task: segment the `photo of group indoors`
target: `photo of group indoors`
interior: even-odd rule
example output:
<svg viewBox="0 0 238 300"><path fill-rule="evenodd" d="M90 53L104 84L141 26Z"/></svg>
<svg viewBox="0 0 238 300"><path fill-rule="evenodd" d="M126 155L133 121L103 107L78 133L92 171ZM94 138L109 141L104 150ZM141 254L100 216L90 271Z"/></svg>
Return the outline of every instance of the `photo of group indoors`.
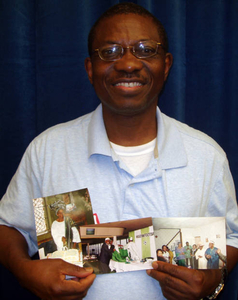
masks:
<svg viewBox="0 0 238 300"><path fill-rule="evenodd" d="M68 262L81 266L83 265L81 240L79 228L83 225L94 224L94 220L89 192L87 188L84 189L46 197L33 199L34 212L38 245L40 259L47 259L60 258Z"/></svg>
<svg viewBox="0 0 238 300"><path fill-rule="evenodd" d="M85 226L81 226L80 229L83 252L83 267L93 267L95 274L115 273L151 269L153 261L157 260L156 255L156 249L154 237L154 231L152 223L152 218L145 218L141 219L132 220L108 223Z"/></svg>
<svg viewBox="0 0 238 300"><path fill-rule="evenodd" d="M225 219L221 217L203 218L158 218L152 219L154 230L156 248L157 260L172 264L194 269L215 269L222 268L226 263L226 236Z"/></svg>

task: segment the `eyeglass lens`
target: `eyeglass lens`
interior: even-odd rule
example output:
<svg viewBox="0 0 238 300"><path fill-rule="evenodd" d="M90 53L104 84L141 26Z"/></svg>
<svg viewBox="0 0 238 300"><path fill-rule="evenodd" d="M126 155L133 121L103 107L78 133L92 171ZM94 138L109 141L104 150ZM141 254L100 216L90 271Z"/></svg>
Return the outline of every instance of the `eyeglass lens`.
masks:
<svg viewBox="0 0 238 300"><path fill-rule="evenodd" d="M147 58L152 56L156 54L157 52L158 47L158 43L154 41L141 41L132 46L127 48L131 48L134 55L138 58ZM124 49L121 45L113 44L115 45L111 45L105 46L99 49L99 55L102 59L107 61L119 59L123 56Z"/></svg>

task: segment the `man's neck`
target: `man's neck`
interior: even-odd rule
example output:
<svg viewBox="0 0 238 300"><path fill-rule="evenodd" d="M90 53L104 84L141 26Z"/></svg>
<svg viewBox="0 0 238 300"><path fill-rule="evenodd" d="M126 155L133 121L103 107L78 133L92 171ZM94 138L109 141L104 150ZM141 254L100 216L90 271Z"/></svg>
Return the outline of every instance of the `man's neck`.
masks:
<svg viewBox="0 0 238 300"><path fill-rule="evenodd" d="M107 109L103 108L103 115L105 126L109 140L114 143L119 145L126 146L136 146L145 144L151 141L156 138L157 134L156 108L151 109L146 111L145 113L128 116L117 114L107 110Z"/></svg>

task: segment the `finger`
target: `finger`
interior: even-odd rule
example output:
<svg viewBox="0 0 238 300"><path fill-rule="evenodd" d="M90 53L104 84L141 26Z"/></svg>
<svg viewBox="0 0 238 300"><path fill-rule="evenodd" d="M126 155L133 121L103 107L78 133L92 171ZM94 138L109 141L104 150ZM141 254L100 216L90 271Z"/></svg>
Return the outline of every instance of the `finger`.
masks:
<svg viewBox="0 0 238 300"><path fill-rule="evenodd" d="M187 290L185 293L181 292L180 291L165 285L166 286L161 286L162 291L164 296L167 300L176 300L180 299L185 300L197 300L202 298L198 296L196 296L192 293L191 293Z"/></svg>
<svg viewBox="0 0 238 300"><path fill-rule="evenodd" d="M64 262L63 263L61 268L62 280L59 292L57 289L57 292L62 296L78 296L78 299L86 296L88 290L92 284L95 279L96 275L91 273L93 273L93 268L83 268L70 263ZM74 279L72 280L66 280L66 275L68 275L74 277Z"/></svg>
<svg viewBox="0 0 238 300"><path fill-rule="evenodd" d="M84 290L88 290L93 283L94 279L95 281L96 275L94 274L92 274L84 278L79 279L79 278L75 280L65 281L64 283L65 287L74 293L78 293L84 291Z"/></svg>
<svg viewBox="0 0 238 300"><path fill-rule="evenodd" d="M187 284L182 280L178 278L171 276L170 274L155 270L149 270L149 275L155 279L160 282L161 287L163 290L167 290L167 288L178 290L182 292L186 291L187 287Z"/></svg>
<svg viewBox="0 0 238 300"><path fill-rule="evenodd" d="M88 276L93 273L94 270L91 267L87 268L80 267L70 263L66 263L65 261L65 263L62 270L62 274L71 276L75 276L79 278L83 278Z"/></svg>
<svg viewBox="0 0 238 300"><path fill-rule="evenodd" d="M183 299L183 300L187 299L191 300L194 299L199 299L193 296L196 295L199 293L199 286L193 289L192 285L188 285L187 283L182 280L172 276L166 273L163 273L159 271L155 270L150 270L150 276L160 282L160 284L163 294L164 295L166 299L172 300Z"/></svg>
<svg viewBox="0 0 238 300"><path fill-rule="evenodd" d="M89 267L88 268L76 267L78 268L74 270L70 275L71 275L75 276L79 278L83 278L88 276L94 272L93 268Z"/></svg>
<svg viewBox="0 0 238 300"><path fill-rule="evenodd" d="M152 277L160 282L161 287L164 294L170 294L176 297L183 295L184 298L180 297L176 299L188 299L185 297L189 296L188 300L189 299L193 299L194 295L196 296L194 299L200 294L200 287L202 286L204 279L203 273L197 270L188 269L184 267L174 266L167 268L167 263L160 264L160 261L157 265L157 263L153 264L154 270L148 270L148 274Z"/></svg>
<svg viewBox="0 0 238 300"><path fill-rule="evenodd" d="M182 280L187 282L190 281L190 280L192 273L196 271L196 270L186 268L186 267L169 264L165 262L157 261L159 262L153 262L152 267L156 270L163 273L171 275L171 276ZM150 270L148 271L152 271L154 270Z"/></svg>
<svg viewBox="0 0 238 300"><path fill-rule="evenodd" d="M67 281L68 280L63 280L61 284L57 288L54 292L55 295L67 299L80 299L86 296L88 290L92 284L96 276L95 274L92 274L84 278L75 280L71 280Z"/></svg>

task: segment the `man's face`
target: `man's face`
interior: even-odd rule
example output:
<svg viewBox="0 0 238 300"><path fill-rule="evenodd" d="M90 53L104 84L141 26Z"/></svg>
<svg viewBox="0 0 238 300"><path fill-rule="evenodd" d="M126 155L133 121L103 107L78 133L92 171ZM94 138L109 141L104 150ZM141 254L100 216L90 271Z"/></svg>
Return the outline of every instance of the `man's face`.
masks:
<svg viewBox="0 0 238 300"><path fill-rule="evenodd" d="M213 243L209 243L209 248L213 249L214 245Z"/></svg>
<svg viewBox="0 0 238 300"><path fill-rule="evenodd" d="M101 60L95 52L90 60L88 57L85 61L85 65L90 81L93 85L95 90L103 105L104 110L124 115L134 115L142 112L152 105L156 106L159 94L168 75L170 67L172 63L172 58L171 54L166 54L160 46L158 54L150 58L144 59L138 59L126 48L122 58L116 61L109 62ZM132 46L137 42L143 40L152 40L162 42L157 29L151 18L141 16L133 14L125 15L124 14L111 17L104 20L98 25L93 43L93 50L106 45L115 44L120 44L124 47Z"/></svg>
<svg viewBox="0 0 238 300"><path fill-rule="evenodd" d="M57 213L57 214L59 221L63 221L64 219L64 211L60 209Z"/></svg>

